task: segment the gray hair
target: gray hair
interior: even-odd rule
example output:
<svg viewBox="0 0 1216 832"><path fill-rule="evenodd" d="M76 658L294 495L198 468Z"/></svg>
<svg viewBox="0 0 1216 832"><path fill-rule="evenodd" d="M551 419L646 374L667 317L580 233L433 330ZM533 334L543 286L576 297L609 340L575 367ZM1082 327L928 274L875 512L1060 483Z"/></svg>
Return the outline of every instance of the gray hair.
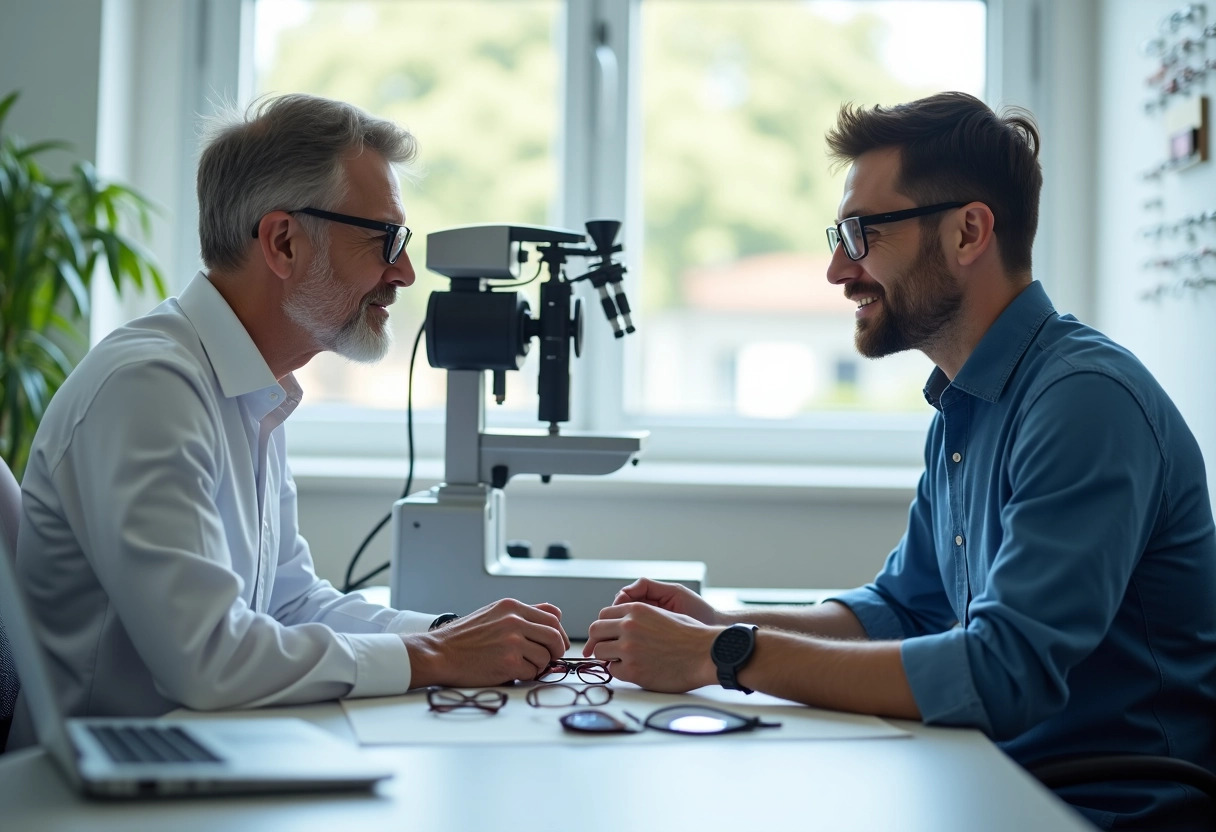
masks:
<svg viewBox="0 0 1216 832"><path fill-rule="evenodd" d="M309 206L327 210L335 209L348 193L342 165L344 156L371 148L396 167L407 165L416 157L417 147L413 134L389 121L375 117L352 105L303 93L256 99L244 113L230 109L208 120L198 168L199 233L202 259L209 269L235 269L244 262L253 230L264 214L276 210L291 210ZM323 223L305 215L298 218L312 237L319 238Z"/></svg>

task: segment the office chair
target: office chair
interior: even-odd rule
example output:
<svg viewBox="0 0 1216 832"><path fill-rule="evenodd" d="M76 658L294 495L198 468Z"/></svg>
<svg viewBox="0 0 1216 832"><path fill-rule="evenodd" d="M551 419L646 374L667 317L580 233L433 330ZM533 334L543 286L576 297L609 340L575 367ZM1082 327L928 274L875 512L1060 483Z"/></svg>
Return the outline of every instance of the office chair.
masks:
<svg viewBox="0 0 1216 832"><path fill-rule="evenodd" d="M1165 781L1190 786L1207 794L1207 817L1210 822L1216 822L1216 774L1188 761L1168 757L1147 755L1098 755L1049 761L1029 766L1029 773L1050 789L1093 783L1113 781Z"/></svg>
<svg viewBox="0 0 1216 832"><path fill-rule="evenodd" d="M3 610L0 610L0 754L4 750L11 725L20 686L11 649L3 627ZM6 536L10 551L15 552L18 526L21 509L21 498L19 485L5 461L0 459L0 533Z"/></svg>

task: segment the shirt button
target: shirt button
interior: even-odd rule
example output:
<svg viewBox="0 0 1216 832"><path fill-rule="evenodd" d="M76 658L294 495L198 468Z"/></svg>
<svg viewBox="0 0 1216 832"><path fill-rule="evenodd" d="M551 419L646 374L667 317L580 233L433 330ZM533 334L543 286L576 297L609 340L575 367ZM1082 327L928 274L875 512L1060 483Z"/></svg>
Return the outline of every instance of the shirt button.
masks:
<svg viewBox="0 0 1216 832"><path fill-rule="evenodd" d="M273 392L269 394L269 398L273 401L277 401L279 397L278 393Z"/></svg>
<svg viewBox="0 0 1216 832"><path fill-rule="evenodd" d="M961 453L955 452L952 457L953 461L957 463L961 462L962 457Z"/></svg>
<svg viewBox="0 0 1216 832"><path fill-rule="evenodd" d="M961 546L963 543L963 537L960 535L956 535L955 540L956 545Z"/></svg>

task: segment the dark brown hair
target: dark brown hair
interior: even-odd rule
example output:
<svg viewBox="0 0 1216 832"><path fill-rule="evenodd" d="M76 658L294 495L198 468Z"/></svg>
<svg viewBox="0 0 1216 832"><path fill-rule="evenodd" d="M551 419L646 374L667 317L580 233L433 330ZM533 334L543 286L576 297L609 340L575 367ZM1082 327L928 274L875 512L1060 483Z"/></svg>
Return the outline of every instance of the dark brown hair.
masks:
<svg viewBox="0 0 1216 832"><path fill-rule="evenodd" d="M850 163L868 151L896 147L900 149L901 171L895 189L924 205L950 201L978 201L987 204L994 214L994 228L1003 265L1011 275L1030 272L1032 243L1037 229L1042 173L1038 158L1040 138L1031 114L1012 108L998 115L979 99L962 92L945 92L905 104L865 108L852 104L842 105L836 125L826 136L830 156L838 163Z"/></svg>

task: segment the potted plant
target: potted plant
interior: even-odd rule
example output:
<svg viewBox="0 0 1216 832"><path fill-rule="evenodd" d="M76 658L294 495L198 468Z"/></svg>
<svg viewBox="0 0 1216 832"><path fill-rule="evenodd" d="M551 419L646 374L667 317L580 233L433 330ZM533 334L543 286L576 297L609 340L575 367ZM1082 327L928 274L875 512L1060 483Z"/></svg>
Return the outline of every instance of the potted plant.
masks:
<svg viewBox="0 0 1216 832"><path fill-rule="evenodd" d="M28 145L4 130L5 118L19 95L15 91L0 100L0 454L19 478L23 474L35 429L49 401L88 346L87 333L91 280L103 262L119 294L130 286L140 291L149 285L164 297L163 277L149 252L122 230L133 221L147 234L152 203L129 187L100 181L91 163L76 161L68 175L58 178L46 174L38 159L46 151L70 149L65 143L51 140Z"/></svg>

